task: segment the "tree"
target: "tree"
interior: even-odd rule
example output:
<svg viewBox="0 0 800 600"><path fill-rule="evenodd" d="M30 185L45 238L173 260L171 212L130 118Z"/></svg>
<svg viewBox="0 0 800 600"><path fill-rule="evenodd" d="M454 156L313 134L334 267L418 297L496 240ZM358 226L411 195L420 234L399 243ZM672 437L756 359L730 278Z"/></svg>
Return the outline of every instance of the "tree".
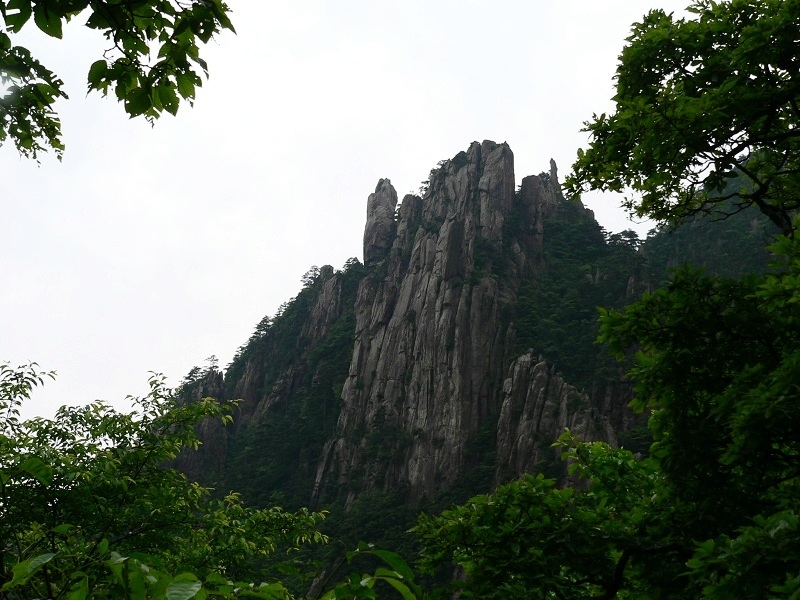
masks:
<svg viewBox="0 0 800 600"><path fill-rule="evenodd" d="M800 321L796 318L800 296L800 242L783 236L771 249L782 259L775 264L776 271L763 277L732 280L705 277L689 268L676 274L666 287L649 295L622 312L606 312L601 321L602 337L619 356L633 345L639 349L630 375L636 383L635 408L653 410L650 426L655 441L650 452L664 478L660 495L672 502L671 517L690 533L695 543L695 555L687 562L689 582L712 598L796 597L800 590L800 369Z"/></svg>
<svg viewBox="0 0 800 600"><path fill-rule="evenodd" d="M798 0L697 0L689 9L697 18L683 21L655 10L634 27L617 69L616 113L597 117L586 126L592 137L590 148L580 154L568 183L573 192L591 189L636 192L625 204L639 215L674 224L706 212L722 217L755 206L784 232L770 248L777 257L770 274L732 279L715 278L688 267L675 273L666 285L623 309L601 311L600 338L619 359L633 355L634 409L650 412L649 426L654 442L645 457L601 443L584 443L567 433L557 443L570 465L574 488L561 489L544 477L527 477L433 517L422 516L416 528L423 540L425 569L456 565L466 574L459 590L463 598L519 597L566 600L574 598L743 599L800 598L800 242L794 234L800 222L791 218L800 206L800 56L797 43Z"/></svg>
<svg viewBox="0 0 800 600"><path fill-rule="evenodd" d="M0 599L44 598L72 600L115 598L170 600L241 597L288 600L294 595L272 572L295 573L301 568L316 570L316 565L266 560L283 552L295 553L301 546L328 541L316 528L326 513L313 513L304 508L291 513L276 507L257 510L244 506L237 492L214 498L211 490L188 481L184 475L165 466L184 450L199 445L194 426L202 419L219 418L228 423L230 408L209 399L178 405L160 375L151 377L149 395L132 400L136 409L124 415L99 402L78 408L61 407L54 419L19 420L19 407L50 373L41 373L35 364L14 368L0 363ZM319 577L312 598L376 598L376 590L391 591L407 600L414 600L422 591L414 584L412 571L398 555L362 544L326 577ZM370 573L338 574L364 556L380 564Z"/></svg>
<svg viewBox="0 0 800 600"><path fill-rule="evenodd" d="M612 448L602 443L582 443L567 432L558 443L572 461L570 472L590 482L590 486L558 488L554 480L526 475L519 480L502 486L493 494L478 496L435 517L421 516L415 529L423 540L422 565L425 570L434 571L441 566L456 565L465 575L455 586L462 598L493 598L560 599L627 597L633 591L652 598L687 597L672 594L684 560L692 553L679 537L685 532L678 530L674 539L659 537L656 532L663 533L664 527L653 510L648 511L648 532L644 527L643 502L658 489L659 475L652 460L637 461L631 452Z"/></svg>
<svg viewBox="0 0 800 600"><path fill-rule="evenodd" d="M696 0L688 9L695 17L681 20L656 9L634 25L616 72L615 112L596 116L585 126L591 137L589 148L580 152L565 187L574 193L594 189L628 192L624 205L639 216L673 224L699 213L737 211L754 204L786 234L792 234L792 212L800 208L800 50L797 33L797 16L800 12L800 0ZM726 184L739 174L745 175L743 184L732 186ZM733 205L723 202L735 198Z"/></svg>
<svg viewBox="0 0 800 600"><path fill-rule="evenodd" d="M423 563L429 570L449 564L460 567L466 576L460 590L463 598L658 598L662 599L701 598L726 599L797 598L800 593L800 321L800 240L782 237L772 248L781 259L772 274L735 280L707 277L689 267L675 274L669 284L620 311L605 311L601 320L601 337L620 358L634 346L637 352L629 375L636 384L634 408L652 411L649 425L654 441L647 458L600 442L584 443L567 433L557 443L578 480L573 488L558 489L553 480L529 476L433 517L422 516L416 528L424 543Z"/></svg>
<svg viewBox="0 0 800 600"><path fill-rule="evenodd" d="M288 592L278 580L256 586L232 582L264 579L257 562L279 551L326 540L316 527L324 515L303 509L291 514L276 507L258 510L245 507L235 492L216 499L210 492L164 464L183 450L198 444L194 428L199 419L214 417L229 420L228 409L209 399L178 407L159 375L152 378L150 394L135 401L136 411L122 415L101 402L77 408L62 407L53 420L39 418L23 422L19 418L19 405L44 378L34 365L16 369L0 365L0 490L0 598L173 598L237 597L288 598Z"/></svg>
<svg viewBox="0 0 800 600"><path fill-rule="evenodd" d="M76 17L86 18L85 27L100 31L109 43L102 58L93 63L88 69L88 90L108 94L111 90L131 117L143 116L152 122L165 111L175 115L182 100L193 104L196 88L202 85L200 70L207 76L207 63L200 57L199 42L205 43L224 29L233 30L227 5L220 0L137 0L124 2L101 0L0 0L0 145L10 138L22 155L36 159L40 152L53 149L60 160L64 147L61 137L60 121L54 110L55 100L68 97L63 89L63 81L35 58L27 48L14 44L14 35L33 22L44 34L61 39L63 24Z"/></svg>

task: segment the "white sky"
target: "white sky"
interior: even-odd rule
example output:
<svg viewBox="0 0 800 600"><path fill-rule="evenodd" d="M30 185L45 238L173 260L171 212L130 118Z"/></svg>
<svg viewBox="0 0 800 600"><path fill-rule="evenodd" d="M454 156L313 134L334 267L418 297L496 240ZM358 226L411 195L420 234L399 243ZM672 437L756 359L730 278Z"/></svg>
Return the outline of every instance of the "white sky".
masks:
<svg viewBox="0 0 800 600"><path fill-rule="evenodd" d="M70 100L59 105L67 151L62 164L47 156L41 165L19 158L11 144L0 149L0 361L18 364L33 360L59 376L36 393L24 414L51 414L57 406L103 399L123 407L126 394L145 394L148 371L164 372L173 385L213 353L224 367L260 320L298 292L301 277L312 265L340 267L352 255L361 259L366 200L380 178L389 177L400 195L416 190L439 160L450 158L474 140L508 141L515 154L516 179L548 169L551 156L564 176L587 136L579 131L585 119L612 108L612 75L629 26L652 7L679 12L688 2L635 0L531 0L281 1L229 0L238 35L224 34L205 50L211 73L192 108L182 106L176 119L165 115L152 130L144 120L129 120L114 99L85 94L86 71L104 50L103 38L77 25L66 29L63 42L35 35L21 40L66 81ZM615 232L630 227L614 198L595 197L588 202L603 226ZM643 235L651 225L635 226Z"/></svg>

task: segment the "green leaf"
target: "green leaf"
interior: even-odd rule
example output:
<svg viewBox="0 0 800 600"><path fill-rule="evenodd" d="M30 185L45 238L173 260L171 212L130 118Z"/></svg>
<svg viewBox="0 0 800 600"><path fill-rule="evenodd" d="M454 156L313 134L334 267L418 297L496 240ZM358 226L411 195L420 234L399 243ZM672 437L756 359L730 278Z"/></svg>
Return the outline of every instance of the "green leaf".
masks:
<svg viewBox="0 0 800 600"><path fill-rule="evenodd" d="M380 558L389 565L404 579L413 580L413 572L402 557L393 552L384 550L374 550L371 552Z"/></svg>
<svg viewBox="0 0 800 600"><path fill-rule="evenodd" d="M27 569L28 575L31 575L45 564L51 561L56 555L56 553L45 553L38 556L31 560L29 565Z"/></svg>
<svg viewBox="0 0 800 600"><path fill-rule="evenodd" d="M177 86L179 94L185 99L193 99L195 96L195 84L192 76L184 73L177 73Z"/></svg>
<svg viewBox="0 0 800 600"><path fill-rule="evenodd" d="M181 574L167 586L166 595L167 600L189 600L194 597L202 587L202 583L190 574Z"/></svg>
<svg viewBox="0 0 800 600"><path fill-rule="evenodd" d="M160 85L156 88L156 92L163 108L172 115L176 115L179 107L179 99L174 88L166 85Z"/></svg>
<svg viewBox="0 0 800 600"><path fill-rule="evenodd" d="M62 26L61 17L50 9L50 3L46 2L38 2L35 6L33 11L34 15L34 21L41 31L52 37L62 39Z"/></svg>
<svg viewBox="0 0 800 600"><path fill-rule="evenodd" d="M12 580L4 584L0 590L4 591L23 584L45 564L49 562L57 554L53 553L46 553L19 563L12 568L13 574Z"/></svg>
<svg viewBox="0 0 800 600"><path fill-rule="evenodd" d="M108 72L108 65L106 60L101 59L93 63L90 68L88 74L88 81L90 89L97 89L105 76Z"/></svg>
<svg viewBox="0 0 800 600"><path fill-rule="evenodd" d="M88 577L84 576L70 588L70 592L66 595L67 600L87 600L89 590L88 583Z"/></svg>
<svg viewBox="0 0 800 600"><path fill-rule="evenodd" d="M7 5L5 20L10 30L14 33L18 33L31 16L32 12L31 0L10 0ZM13 14L8 11L15 11Z"/></svg>
<svg viewBox="0 0 800 600"><path fill-rule="evenodd" d="M148 111L152 105L152 101L147 91L142 88L138 87L129 91L125 96L124 102L126 112L132 117L138 116Z"/></svg>
<svg viewBox="0 0 800 600"><path fill-rule="evenodd" d="M400 593L404 600L416 600L416 595L412 593L410 589L401 581L395 578L383 577L381 579L390 585L396 590Z"/></svg>
<svg viewBox="0 0 800 600"><path fill-rule="evenodd" d="M97 547L97 551L99 556L103 556L108 553L109 547L109 540L104 538L98 545Z"/></svg>
<svg viewBox="0 0 800 600"><path fill-rule="evenodd" d="M64 535L68 533L72 528L73 530L73 526L69 524L62 524L57 526L52 529L53 532L60 535Z"/></svg>
<svg viewBox="0 0 800 600"><path fill-rule="evenodd" d="M37 457L30 457L19 466L19 469L27 473L32 476L41 483L46 486L52 483L52 468Z"/></svg>
<svg viewBox="0 0 800 600"><path fill-rule="evenodd" d="M94 12L90 16L86 22L86 27L90 28L95 29L103 30L111 27L111 26L106 15L99 12Z"/></svg>
<svg viewBox="0 0 800 600"><path fill-rule="evenodd" d="M236 33L234 27L226 14L229 10L222 0L211 0L209 6L212 12L219 22L222 28L228 29L234 33Z"/></svg>

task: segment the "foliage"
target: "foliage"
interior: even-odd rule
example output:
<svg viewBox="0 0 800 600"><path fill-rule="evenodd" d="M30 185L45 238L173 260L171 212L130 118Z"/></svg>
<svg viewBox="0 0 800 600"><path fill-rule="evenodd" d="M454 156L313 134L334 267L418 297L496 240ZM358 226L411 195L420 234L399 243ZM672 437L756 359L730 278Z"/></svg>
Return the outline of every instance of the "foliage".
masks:
<svg viewBox="0 0 800 600"><path fill-rule="evenodd" d="M422 566L430 570L450 561L464 571L464 579L455 585L463 598L572 598L613 597L625 583L624 568L631 559L651 553L669 554L680 550L677 544L646 548L636 544L638 502L654 488L656 475L649 460L638 464L628 451L613 449L603 444L582 444L567 433L562 442L566 446L573 445L570 457L581 460L572 464L582 476L593 474L597 483L586 491L556 487L554 479L528 475L501 487L494 494L478 496L435 517L421 516L416 529L423 539Z"/></svg>
<svg viewBox="0 0 800 600"><path fill-rule="evenodd" d="M304 287L296 297L284 305L283 310L272 319L264 318L249 342L237 354L226 373L226 394L235 398L237 386L249 368L256 364L260 379L258 385L264 397L280 385L285 398L271 407L268 419L255 419L247 423L232 440L228 465L248 465L247 469L230 467L223 487L240 490L248 502L265 506L276 493L287 506L300 507L309 501L316 464L325 440L334 432L339 413L341 391L348 374L355 332L354 304L358 284L364 272L362 264L352 258L334 277L338 278L341 312L331 318L326 334L319 340L306 331L311 312L327 279L313 269L304 276Z"/></svg>
<svg viewBox="0 0 800 600"><path fill-rule="evenodd" d="M377 589L394 592L391 596L395 597L399 596L404 600L415 600L424 596L422 590L414 581L414 575L412 570L401 556L394 552L378 549L371 544L361 542L355 551L347 552L344 559L328 579L333 578L338 568L346 564L349 565L358 559L365 557L376 559L381 566L375 567L374 572L361 574L353 573L344 582L340 583L320 597L324 600L330 600L344 598L378 598Z"/></svg>
<svg viewBox="0 0 800 600"><path fill-rule="evenodd" d="M130 117L143 116L152 122L164 111L176 115L181 100L193 104L197 87L202 85L200 70L207 76L207 64L200 55L199 44L206 43L224 29L233 30L227 5L220 0L137 0L133 2L81 0L0 0L0 93L5 88L5 94L0 97L0 145L10 138L22 155L36 159L40 152L53 148L60 159L64 149L59 119L53 107L58 98L67 98L62 80L35 58L27 48L14 44L14 37L33 22L40 31L52 37L61 38L64 24L80 15L87 18L84 26L103 33L109 47L102 57L88 68L88 91L97 91L105 95L112 91Z"/></svg>
<svg viewBox="0 0 800 600"><path fill-rule="evenodd" d="M640 347L631 375L636 382L637 408L657 408L650 424L657 441L652 450L675 487L674 493L680 500L697 504L698 521L692 524L696 531L715 528L726 520L735 526L755 511L784 509L784 495L794 493L800 472L800 425L796 416L800 407L797 367L800 356L796 310L800 297L800 246L784 237L772 248L787 260L778 264L781 270L759 279L749 278L735 281L704 277L689 269L677 273L667 287L647 296L623 313L607 313L603 319L603 335L618 354L634 342ZM710 485L717 493L710 495L706 492Z"/></svg>
<svg viewBox="0 0 800 600"><path fill-rule="evenodd" d="M733 212L754 204L786 234L792 232L791 213L800 207L800 60L797 32L798 0L696 0L688 9L695 17L679 20L661 10L653 10L639 23L635 23L617 69L614 114L595 116L586 128L592 138L589 149L581 151L565 186L573 192L592 189L633 192L624 204L638 215L669 223L679 222L689 215L731 209L720 202L734 198ZM728 180L742 173L747 184L726 190Z"/></svg>
<svg viewBox="0 0 800 600"><path fill-rule="evenodd" d="M770 254L763 247L773 241L777 231L765 216L739 212L722 221L701 215L681 227L655 229L643 241L632 231L609 233L597 224L592 215L575 202L558 199L551 213L544 217L542 243L545 268L521 283L517 302L511 315L516 332L515 352L531 349L551 361L572 385L594 391L607 380L618 378L620 374L606 352L595 343L598 334L597 307L620 309L635 299L642 290L664 284L671 270L688 262L706 268L712 273L731 277L766 272Z"/></svg>
<svg viewBox="0 0 800 600"><path fill-rule="evenodd" d="M434 517L422 516L416 528L423 540L423 565L428 571L453 563L466 574L459 587L463 598L754 598L796 598L800 585L800 351L800 318L800 242L783 236L771 249L779 256L773 273L734 281L708 276L688 268L676 273L667 285L622 310L603 313L600 335L620 357L632 346L638 349L630 375L636 383L635 408L652 410L650 425L654 441L649 456L640 460L630 451L582 441L567 433L558 441L577 485L561 490L542 476L524 478Z"/></svg>
<svg viewBox="0 0 800 600"><path fill-rule="evenodd" d="M316 529L324 515L301 510L291 514L276 507L257 511L244 506L235 492L215 500L207 489L188 481L180 472L162 467L184 448L199 444L193 428L200 419L211 417L229 419L226 409L209 399L183 406L174 405L160 375L151 377L149 395L133 400L137 410L123 415L100 402L77 408L62 407L53 420L39 418L22 422L19 418L19 407L43 377L34 364L17 369L0 364L0 409L5 417L0 427L0 539L4 540L0 556L0 593L9 598L169 598L240 597L285 598L288 591L277 581L258 586L231 582L259 575L256 562L277 552L326 539Z"/></svg>
<svg viewBox="0 0 800 600"><path fill-rule="evenodd" d="M704 268L709 274L730 278L736 278L751 274L761 274L767 271L771 256L766 247L774 241L779 230L765 217L752 211L741 211L723 219L716 219L710 216L696 217L679 227L665 227L650 234L642 245L648 279L654 287L665 284L670 271L688 264Z"/></svg>
<svg viewBox="0 0 800 600"><path fill-rule="evenodd" d="M643 268L644 258L637 250L640 241L633 231L609 234L600 227L590 213L577 204L562 199L557 202L552 214L544 218L543 251L546 268L522 284L513 317L516 334L516 349L520 352L530 349L544 356L574 385L591 390L594 382L608 366L609 359L594 343L597 336L597 306L621 308L627 301L628 280Z"/></svg>

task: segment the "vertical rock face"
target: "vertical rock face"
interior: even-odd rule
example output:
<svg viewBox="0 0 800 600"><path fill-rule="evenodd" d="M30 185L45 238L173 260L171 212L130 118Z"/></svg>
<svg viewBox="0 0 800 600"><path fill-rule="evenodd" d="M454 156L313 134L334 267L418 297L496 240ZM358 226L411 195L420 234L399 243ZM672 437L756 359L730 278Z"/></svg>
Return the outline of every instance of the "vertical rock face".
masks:
<svg viewBox="0 0 800 600"><path fill-rule="evenodd" d="M345 496L348 502L363 490L407 487L412 502L451 484L463 473L466 452L481 427L501 413L497 441L502 440L501 459L509 470L537 463L536 455L529 452L540 435L552 441L567 423L579 424L591 436L606 436L605 429L594 422L584 398L558 379L543 362L530 366L530 357L515 361L509 379L505 376L514 329L506 314L516 298L521 279L541 266L542 219L554 202L558 181L544 182L537 177L524 178L519 194L515 194L513 154L507 145L487 141L474 144L433 171L424 198L408 194L399 207L397 223L386 220L393 213L396 195L388 180L381 180L370 198L364 242L365 263L378 267L361 282L356 302L356 335L349 375L342 391L342 405L336 436L326 442L316 474L314 495L318 500ZM536 420L536 432L522 435L517 406L522 405L522 414Z"/></svg>
<svg viewBox="0 0 800 600"><path fill-rule="evenodd" d="M289 340L292 346L285 346L286 339L272 340L268 332L264 332L262 340L251 338L251 344L260 342L267 347L264 352L254 353L253 357L242 361L242 370L234 377L230 370L226 373L226 397L240 400L239 410L234 421L234 434L252 420L265 417L273 405L289 398L298 387L306 372L306 359L309 352L326 337L332 325L348 307L344 306L342 300L342 277L334 272L330 264L319 268L318 280L319 290L309 308L298 337ZM276 356L295 356L280 373L274 374Z"/></svg>
<svg viewBox="0 0 800 600"><path fill-rule="evenodd" d="M553 161L547 174L525 177L516 191L513 155L508 145L477 141L432 171L424 195L406 195L400 204L389 179L381 179L368 199L363 265L353 258L340 272L326 266L308 273L302 290L275 318L265 318L226 370L224 382L219 374L186 387L186 394L240 400L233 426L203 424L203 453L182 458L182 466L192 477L233 490L246 486L252 499L263 503L276 490L299 502L352 501L362 494L377 491L402 492L411 503L455 485L471 468L480 473L480 492L523 472L540 471L559 476L561 465L550 444L568 427L585 439L615 440L615 432L629 423L621 401L630 391L625 384L592 390L592 399L563 380L546 361L519 347L521 343L542 346L542 341L532 338L528 308L520 309L556 262L544 226L557 221L568 246L571 223L559 221L565 209ZM590 214L578 203L568 213L582 219Z"/></svg>
<svg viewBox="0 0 800 600"><path fill-rule="evenodd" d="M385 258L394 240L396 227L394 217L395 208L397 204L397 194L389 179L381 179L378 184L374 193L369 195L367 209L367 219L364 236L364 264L368 266L374 265Z"/></svg>
<svg viewBox="0 0 800 600"><path fill-rule="evenodd" d="M568 428L583 440L604 440L616 444L616 436L610 415L593 407L588 395L565 382L542 357L535 359L528 353L516 358L509 368L503 389L503 399L497 426L497 463L496 481L503 481L522 473L527 473L558 470L558 457L552 447L554 436Z"/></svg>
<svg viewBox="0 0 800 600"><path fill-rule="evenodd" d="M208 475L215 477L224 470L227 459L227 436L225 427L219 419L208 419L202 421L197 428L197 435L203 442L197 452L185 452L175 461L175 465L191 479L196 480L207 479ZM222 372L216 369L208 369L193 386L184 388L178 399L178 403L187 404L199 401L203 398L210 397L220 399L224 398L224 380Z"/></svg>

